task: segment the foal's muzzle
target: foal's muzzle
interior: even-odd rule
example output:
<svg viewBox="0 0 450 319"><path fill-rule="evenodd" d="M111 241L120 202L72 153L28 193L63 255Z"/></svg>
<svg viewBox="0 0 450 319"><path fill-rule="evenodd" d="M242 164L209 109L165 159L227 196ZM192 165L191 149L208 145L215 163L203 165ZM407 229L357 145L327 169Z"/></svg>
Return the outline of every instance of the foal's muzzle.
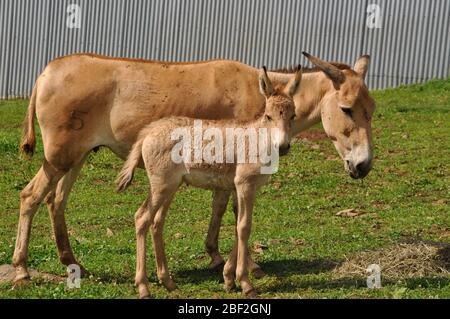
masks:
<svg viewBox="0 0 450 319"><path fill-rule="evenodd" d="M287 155L289 151L291 146L289 145L291 144L288 144L284 145L280 145L279 150L279 155L282 156Z"/></svg>

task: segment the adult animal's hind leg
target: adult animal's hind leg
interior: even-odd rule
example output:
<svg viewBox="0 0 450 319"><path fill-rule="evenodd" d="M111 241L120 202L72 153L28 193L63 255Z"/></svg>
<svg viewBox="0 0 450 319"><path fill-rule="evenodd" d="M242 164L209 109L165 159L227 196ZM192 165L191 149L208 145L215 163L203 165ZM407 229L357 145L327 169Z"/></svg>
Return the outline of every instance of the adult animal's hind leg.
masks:
<svg viewBox="0 0 450 319"><path fill-rule="evenodd" d="M16 273L15 282L23 280L29 279L29 274L27 268L27 262L29 241L31 229L32 220L37 210L39 205L52 188L54 188L65 172L55 169L44 160L44 162L38 172L28 185L20 192L20 211L16 242L13 258L13 265L16 269Z"/></svg>
<svg viewBox="0 0 450 319"><path fill-rule="evenodd" d="M50 218L51 220L56 243L59 257L61 263L67 266L73 264L79 265L82 275L87 275L87 272L84 268L76 259L73 253L70 243L64 214L68 198L71 190L87 157L87 154L82 161L63 176L54 190L50 192L46 199Z"/></svg>
<svg viewBox="0 0 450 319"><path fill-rule="evenodd" d="M231 193L227 191L215 190L213 193L212 214L208 230L208 232L205 244L207 253L210 255L211 259L209 266L210 269L214 269L223 264L224 260L219 251L218 246L219 233L222 220L224 214L226 210L230 194Z"/></svg>

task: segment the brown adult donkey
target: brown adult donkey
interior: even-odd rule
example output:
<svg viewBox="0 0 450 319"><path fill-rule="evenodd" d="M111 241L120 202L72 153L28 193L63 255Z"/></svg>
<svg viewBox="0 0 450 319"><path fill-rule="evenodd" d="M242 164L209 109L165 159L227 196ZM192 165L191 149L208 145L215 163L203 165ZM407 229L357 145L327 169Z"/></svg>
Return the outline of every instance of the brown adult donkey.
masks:
<svg viewBox="0 0 450 319"><path fill-rule="evenodd" d="M28 249L32 219L40 203L45 199L49 210L60 260L65 265L78 264L70 247L64 213L69 193L88 154L100 146L106 146L124 160L127 156L141 129L152 121L168 116L183 116L208 119L236 118L250 121L263 111L265 98L259 93L258 70L238 62L223 60L189 63L170 63L133 59L120 59L88 54L77 54L56 59L50 62L36 81L25 120L24 135L21 148L27 154L33 154L35 146L34 116L39 120L44 146L44 161L36 175L20 194L20 215L13 264L16 268L16 281L28 279L27 263ZM304 72L301 89L294 97L297 115L291 131L295 134L322 120L325 131L332 140L350 175L355 178L362 178L370 171L372 163L371 119L375 104L364 82L369 60L366 55L358 59L353 68L340 64L331 64L309 55L304 55L319 68ZM229 196L226 192L216 191L214 195L214 216L221 216ZM294 76L290 74L269 73L270 78L275 86L287 84ZM212 265L222 261L216 245L208 241L209 252L213 257ZM249 262L250 269L258 269L256 264ZM221 218L215 218L210 224L216 223Z"/></svg>

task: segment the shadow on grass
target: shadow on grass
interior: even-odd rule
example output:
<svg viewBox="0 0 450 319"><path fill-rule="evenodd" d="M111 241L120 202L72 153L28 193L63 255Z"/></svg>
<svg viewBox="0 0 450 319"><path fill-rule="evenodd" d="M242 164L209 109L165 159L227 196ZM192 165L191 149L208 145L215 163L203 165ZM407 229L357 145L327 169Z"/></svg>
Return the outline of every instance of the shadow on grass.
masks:
<svg viewBox="0 0 450 319"><path fill-rule="evenodd" d="M367 288L367 283L366 278L357 276L351 277L338 277L332 271L341 262L334 260L323 259L309 260L286 259L286 260L267 261L258 263L261 267L270 277L274 277L275 280L269 280L257 289L262 293L266 293L283 292L287 293L296 291L300 289L314 289L318 290L327 289L350 289ZM407 278L382 278L382 286L385 287L400 285L409 289L417 289L440 288L450 285L450 277L442 276L425 276L427 277ZM199 269L191 269L179 271L174 273L174 279L178 282L188 282L194 284L200 284L207 281L214 281L223 282L222 269L213 270L203 268ZM255 284L259 281L255 279ZM290 276L296 276L294 279Z"/></svg>
<svg viewBox="0 0 450 319"><path fill-rule="evenodd" d="M318 290L331 289L350 289L367 288L366 279L356 277L352 278L348 277L335 279L327 277L327 278L298 280L294 282L288 278L280 278L278 281L265 285L259 289L261 293L285 292L284 293L294 292L300 289L314 289ZM441 288L450 285L450 278L446 277L419 277L421 278L397 279L382 279L382 287L387 288L391 286L400 285L412 290L417 289Z"/></svg>
<svg viewBox="0 0 450 319"><path fill-rule="evenodd" d="M339 261L326 259L305 260L293 259L286 259L288 260L283 260L267 261L259 263L260 267L269 275L279 276L283 276L295 274L317 274L330 271L334 269L339 263Z"/></svg>
<svg viewBox="0 0 450 319"><path fill-rule="evenodd" d="M366 278L352 275L348 276L340 276L333 272L336 267L344 261L323 259L306 260L298 259L286 259L266 261L259 262L259 264L271 279L266 282L257 289L262 293L287 292L297 291L300 289L314 289L318 290L327 289L350 289L367 288ZM386 287L400 285L409 289L419 289L440 288L450 285L450 277L439 275L434 276L429 276L410 278L382 278L382 286ZM173 272L174 280L179 283L200 284L208 282L223 282L222 267L213 270L206 268L193 268L180 270ZM134 273L127 271L123 273L107 273L99 274L99 280L103 282L130 283L134 282ZM157 282L156 274L152 270L148 273L150 282ZM440 251L440 255L448 256L447 246ZM259 281L255 279L255 284Z"/></svg>
<svg viewBox="0 0 450 319"><path fill-rule="evenodd" d="M310 261L306 260L288 259L283 260L269 261L259 263L260 267L270 276L277 276L281 277L296 274L317 274L331 271L339 262L325 259L319 259ZM213 280L223 282L223 274L222 276L223 267L212 270L207 268L182 270L174 273L175 279L187 280L189 282L198 284L207 281Z"/></svg>

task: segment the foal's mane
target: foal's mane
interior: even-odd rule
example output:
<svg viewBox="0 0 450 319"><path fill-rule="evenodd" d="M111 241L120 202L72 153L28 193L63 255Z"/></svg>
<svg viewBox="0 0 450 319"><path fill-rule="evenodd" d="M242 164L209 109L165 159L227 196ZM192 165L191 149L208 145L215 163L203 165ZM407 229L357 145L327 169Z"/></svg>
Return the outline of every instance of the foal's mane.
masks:
<svg viewBox="0 0 450 319"><path fill-rule="evenodd" d="M293 66L295 65L292 66L288 66L288 67L273 69L269 71L271 72L280 73L291 74L296 72L297 65ZM344 63L338 62L331 62L329 63L341 70L351 70L350 66ZM317 67L313 66L315 67L302 67L302 72L305 73L310 73L317 72L321 71L321 69Z"/></svg>

